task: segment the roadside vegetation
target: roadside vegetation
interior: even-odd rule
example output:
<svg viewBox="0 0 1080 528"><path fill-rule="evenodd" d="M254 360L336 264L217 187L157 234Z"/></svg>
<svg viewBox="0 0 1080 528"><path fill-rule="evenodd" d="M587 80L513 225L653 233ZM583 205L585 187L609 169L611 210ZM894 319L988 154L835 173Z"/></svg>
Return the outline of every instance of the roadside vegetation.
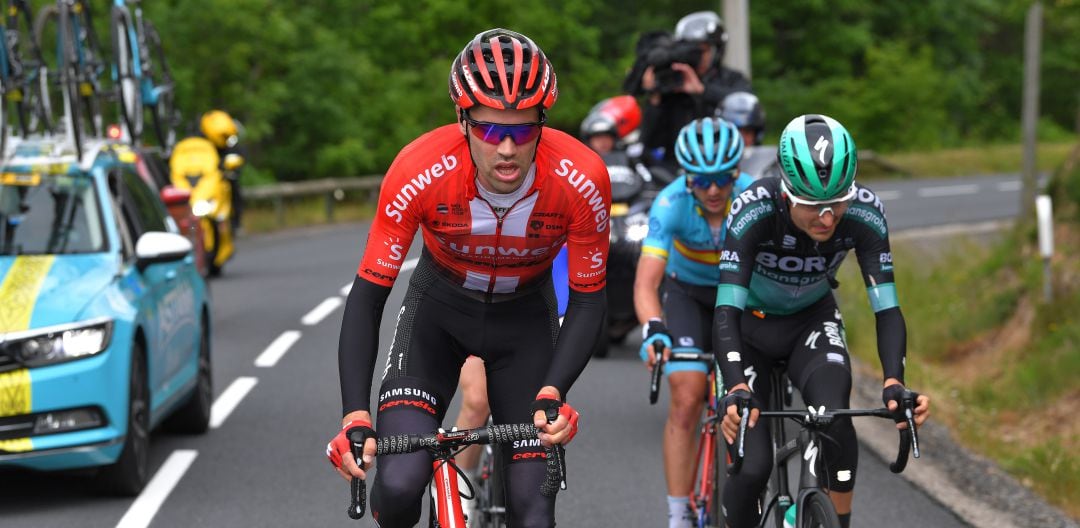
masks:
<svg viewBox="0 0 1080 528"><path fill-rule="evenodd" d="M1080 320L1080 224L1080 169L1077 165L1076 150L1073 154L1071 170L1058 170L1050 186L1055 212L1055 253L1051 263L1053 274L1053 301L1043 302L1043 264L1038 252L1036 226L1024 223L993 241L948 242L946 249L899 243L894 246L898 290L908 329L908 385L933 396L935 420L943 420L960 443L987 457L1072 516L1080 518L1080 420L1080 384ZM877 365L874 321L856 265L846 265L841 271L840 301L844 309L850 349L868 365Z"/></svg>

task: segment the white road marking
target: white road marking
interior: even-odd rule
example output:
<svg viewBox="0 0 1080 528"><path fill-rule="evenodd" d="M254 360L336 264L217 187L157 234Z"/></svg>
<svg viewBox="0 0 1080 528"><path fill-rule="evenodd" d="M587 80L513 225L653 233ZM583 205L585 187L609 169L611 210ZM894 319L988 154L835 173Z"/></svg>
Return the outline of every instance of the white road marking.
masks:
<svg viewBox="0 0 1080 528"><path fill-rule="evenodd" d="M1022 182L1019 180L1013 180L1011 181L999 182L996 186L997 190L1004 192L1014 192L1022 190Z"/></svg>
<svg viewBox="0 0 1080 528"><path fill-rule="evenodd" d="M237 406L247 394L257 383L257 378L251 377L239 377L219 396L212 406L211 413L210 427L215 429L221 426Z"/></svg>
<svg viewBox="0 0 1080 528"><path fill-rule="evenodd" d="M279 335L255 360L255 366L260 367L273 367L282 358L292 345L296 343L301 337L301 332L294 330L288 330Z"/></svg>
<svg viewBox="0 0 1080 528"><path fill-rule="evenodd" d="M961 185L946 186L922 188L917 191L920 197L935 197L974 194L979 191L979 184L963 184Z"/></svg>
<svg viewBox="0 0 1080 528"><path fill-rule="evenodd" d="M415 259L410 259L404 262L401 267L400 272L404 272L415 268L418 262L418 258L413 258ZM353 282L350 282L340 289L340 294L345 297L349 296Z"/></svg>
<svg viewBox="0 0 1080 528"><path fill-rule="evenodd" d="M904 229L890 234L890 240L910 240L914 239L923 240L948 236L981 234L1005 229L1014 223L1010 220L997 220L975 223L969 223L942 225L925 228Z"/></svg>
<svg viewBox="0 0 1080 528"><path fill-rule="evenodd" d="M176 450L170 455L129 508L118 524L116 528L144 528L148 526L168 496L199 454L196 450Z"/></svg>
<svg viewBox="0 0 1080 528"><path fill-rule="evenodd" d="M891 190L884 191L875 191L875 194L882 200L893 200L897 199L901 197L903 193L901 191Z"/></svg>
<svg viewBox="0 0 1080 528"><path fill-rule="evenodd" d="M314 326L320 322L331 313L344 303L340 297L329 297L309 312L301 319L301 323L308 326Z"/></svg>

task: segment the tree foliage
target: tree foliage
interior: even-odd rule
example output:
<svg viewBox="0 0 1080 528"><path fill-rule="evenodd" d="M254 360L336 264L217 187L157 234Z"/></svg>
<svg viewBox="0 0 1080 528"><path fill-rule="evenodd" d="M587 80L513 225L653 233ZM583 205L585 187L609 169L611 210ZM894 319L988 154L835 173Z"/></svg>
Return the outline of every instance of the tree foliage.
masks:
<svg viewBox="0 0 1080 528"><path fill-rule="evenodd" d="M634 60L634 45L641 31L668 29L686 12L719 8L720 1L660 0L560 0L548 2L417 0L409 3L368 0L146 0L142 7L161 33L178 86L178 101L188 124L209 108L223 108L243 121L254 174L285 180L381 173L402 146L426 130L455 120L445 84L451 60L474 34L493 26L525 32L543 48L557 70L561 98L549 116L551 125L574 133L588 109L597 101L618 94L624 75ZM1021 101L1024 20L1030 0L926 0L918 3L853 0L803 0L799 2L750 1L753 84L766 107L771 138L795 115L814 112L828 113L849 127L861 147L885 151L935 148L1018 139ZM1058 137L1076 127L1080 49L1080 0L1045 0L1040 131Z"/></svg>

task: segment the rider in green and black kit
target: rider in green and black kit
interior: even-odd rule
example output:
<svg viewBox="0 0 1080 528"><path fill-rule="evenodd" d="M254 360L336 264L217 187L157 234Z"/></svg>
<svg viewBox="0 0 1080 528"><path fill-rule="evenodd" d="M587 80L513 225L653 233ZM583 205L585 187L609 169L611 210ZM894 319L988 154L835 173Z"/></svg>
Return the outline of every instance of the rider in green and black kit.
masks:
<svg viewBox="0 0 1080 528"><path fill-rule="evenodd" d="M721 271L713 328L713 343L728 394L723 404L727 411L721 428L729 444L733 442L740 422L737 403L751 406L745 449L746 456L740 474L728 477L722 502L729 527L756 526L760 515L757 500L767 483L773 462L767 421L757 428L758 411L767 404L774 361L785 361L788 375L807 405L848 409L852 377L842 318L831 290L837 286L835 273L850 250L854 249L875 315L879 356L883 370L883 400L890 409L897 408L904 386L906 330L897 297L886 221L882 201L869 189L854 182L858 154L852 137L841 124L827 116L810 114L793 119L782 132L778 153L781 177L761 179L734 199L719 267ZM836 421L826 433L837 442L823 445L829 493L844 528L849 524L858 453L855 431L849 418ZM923 424L929 413L929 398L920 394L916 404L915 424Z"/></svg>

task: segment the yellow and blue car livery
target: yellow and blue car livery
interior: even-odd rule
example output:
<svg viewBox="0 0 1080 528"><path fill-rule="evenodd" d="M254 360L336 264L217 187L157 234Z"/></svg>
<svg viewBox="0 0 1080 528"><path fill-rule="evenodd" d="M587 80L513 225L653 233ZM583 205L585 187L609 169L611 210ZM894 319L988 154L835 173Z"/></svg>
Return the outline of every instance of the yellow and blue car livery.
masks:
<svg viewBox="0 0 1080 528"><path fill-rule="evenodd" d="M87 149L82 161L45 140L40 143L21 142L5 162L0 180L0 466L15 465L43 471L116 464L128 434L133 351L143 350L150 426L154 425L195 395L203 333L209 332L207 289L190 256L148 265L137 260L138 236L150 232L155 214L161 214L162 224L175 229L163 207L148 187L133 189L124 187L137 178L133 153L123 147L105 142ZM122 200L135 201L146 218L123 220Z"/></svg>
<svg viewBox="0 0 1080 528"><path fill-rule="evenodd" d="M714 236L695 197L689 189L684 175L677 178L665 187L657 196L649 212L649 233L643 242L642 253L666 259L665 274L688 284L704 286L714 286L719 283L720 274L719 265L726 229L726 221L718 236ZM734 182L732 197L736 196L752 184L755 180L744 172Z"/></svg>

